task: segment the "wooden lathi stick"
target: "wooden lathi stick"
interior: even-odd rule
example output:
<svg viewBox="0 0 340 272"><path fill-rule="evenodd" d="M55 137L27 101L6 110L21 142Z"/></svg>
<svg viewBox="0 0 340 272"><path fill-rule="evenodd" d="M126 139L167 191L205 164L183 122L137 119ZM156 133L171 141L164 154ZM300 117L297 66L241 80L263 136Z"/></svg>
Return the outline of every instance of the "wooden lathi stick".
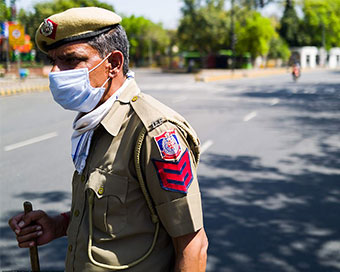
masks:
<svg viewBox="0 0 340 272"><path fill-rule="evenodd" d="M32 272L39 272L40 270L39 258L38 253L38 249L36 244L36 242L34 246L29 248L31 265ZM23 203L25 215L26 214L32 211L32 205L30 202L26 201Z"/></svg>

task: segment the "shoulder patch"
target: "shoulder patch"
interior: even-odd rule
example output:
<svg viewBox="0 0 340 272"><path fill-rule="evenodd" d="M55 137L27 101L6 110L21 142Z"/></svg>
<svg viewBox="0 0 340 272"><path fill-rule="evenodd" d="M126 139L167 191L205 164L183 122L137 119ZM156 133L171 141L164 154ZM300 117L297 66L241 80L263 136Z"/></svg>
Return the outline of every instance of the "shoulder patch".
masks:
<svg viewBox="0 0 340 272"><path fill-rule="evenodd" d="M193 177L190 159L189 152L187 148L178 161L175 162L171 161L157 160L153 160L160 182L161 187L166 190L171 191L178 192L186 194L189 187L193 179Z"/></svg>
<svg viewBox="0 0 340 272"><path fill-rule="evenodd" d="M160 135L154 137L155 140L158 148L160 152L162 159L167 160L176 160L180 157L181 153L181 148L175 128L174 130L170 130L166 131Z"/></svg>

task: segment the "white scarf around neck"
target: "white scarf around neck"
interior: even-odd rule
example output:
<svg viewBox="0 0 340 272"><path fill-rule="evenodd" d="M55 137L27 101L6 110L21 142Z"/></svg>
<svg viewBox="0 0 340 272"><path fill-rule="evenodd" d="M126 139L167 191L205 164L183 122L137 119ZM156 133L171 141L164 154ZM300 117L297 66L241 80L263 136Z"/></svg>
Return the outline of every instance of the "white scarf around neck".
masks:
<svg viewBox="0 0 340 272"><path fill-rule="evenodd" d="M71 154L76 170L80 175L83 171L86 164L86 160L88 156L91 142L94 130L104 118L110 110L114 103L129 84L134 75L133 71L128 71L127 78L123 84L110 98L97 108L90 112L85 115L79 113L76 117L73 123L73 127L74 131L71 138L72 148Z"/></svg>

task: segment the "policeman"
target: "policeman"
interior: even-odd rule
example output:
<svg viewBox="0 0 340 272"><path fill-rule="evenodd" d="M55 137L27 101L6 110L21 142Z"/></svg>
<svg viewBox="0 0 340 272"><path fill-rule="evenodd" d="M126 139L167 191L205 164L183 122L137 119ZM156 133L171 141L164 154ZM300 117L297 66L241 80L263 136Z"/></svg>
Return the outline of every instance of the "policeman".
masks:
<svg viewBox="0 0 340 272"><path fill-rule="evenodd" d="M71 211L52 217L42 211L33 211L26 215L20 214L10 219L9 224L16 234L19 247L28 247L45 244L64 235L68 235L68 248L66 260L66 271L113 271L117 270L138 271L204 271L206 266L207 239L203 226L201 199L197 177L197 166L199 158L199 141L194 131L184 118L152 97L141 92L128 68L128 41L124 30L120 24L121 18L113 12L101 8L87 7L83 8L73 8L51 16L43 21L36 32L36 42L40 50L48 55L51 60L53 67L49 75L51 92L55 101L64 108L78 112L73 124L72 147L72 156L75 168L72 184L72 202Z"/></svg>

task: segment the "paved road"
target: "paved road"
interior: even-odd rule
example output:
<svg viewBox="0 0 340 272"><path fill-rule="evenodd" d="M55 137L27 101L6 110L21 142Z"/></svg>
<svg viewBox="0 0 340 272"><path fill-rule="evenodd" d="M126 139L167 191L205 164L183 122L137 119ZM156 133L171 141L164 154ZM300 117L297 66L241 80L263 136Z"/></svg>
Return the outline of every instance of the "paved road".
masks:
<svg viewBox="0 0 340 272"><path fill-rule="evenodd" d="M317 272L340 271L340 218L340 169L340 71L322 71L305 73L295 85L288 74L269 77L205 83L195 82L192 76L160 74L156 71L140 70L135 74L141 88L180 112L188 119L200 135L203 152L199 171L205 216L205 224L210 241L208 271L238 272L249 271ZM63 110L53 103L48 92L0 98L1 128L0 170L1 176L1 216L0 220L1 240L1 269L28 269L28 252L17 248L7 224L8 217L19 210L24 200L32 200L36 207L58 213L68 208L70 204L70 178L73 169L69 155L69 145L70 127L74 114ZM63 270L65 238L40 248L42 267L46 270Z"/></svg>

